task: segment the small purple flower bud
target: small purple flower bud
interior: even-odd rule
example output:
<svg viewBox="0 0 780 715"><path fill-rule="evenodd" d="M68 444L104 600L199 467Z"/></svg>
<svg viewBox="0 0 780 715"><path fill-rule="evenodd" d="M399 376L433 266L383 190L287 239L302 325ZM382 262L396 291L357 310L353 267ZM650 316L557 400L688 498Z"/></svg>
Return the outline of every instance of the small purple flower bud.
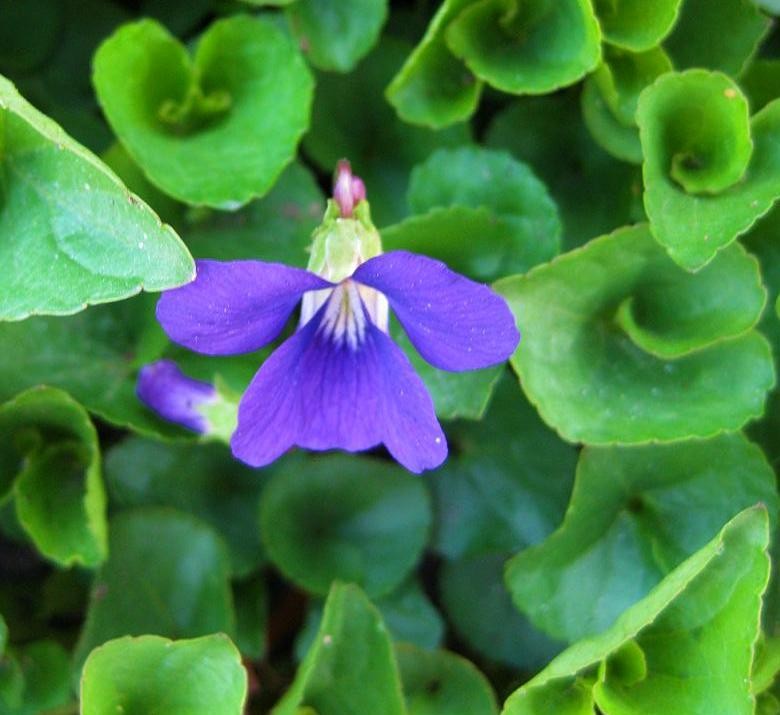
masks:
<svg viewBox="0 0 780 715"><path fill-rule="evenodd" d="M366 198L366 191L364 182L358 176L353 176L350 163L345 159L338 162L333 193L333 197L340 210L342 218L348 218L352 217L353 209L358 203Z"/></svg>
<svg viewBox="0 0 780 715"><path fill-rule="evenodd" d="M211 384L193 379L184 374L172 360L160 360L143 367L139 373L136 391L140 400L164 419L177 423L195 432L204 433L209 432L210 426L200 407L210 405L217 401L217 391Z"/></svg>

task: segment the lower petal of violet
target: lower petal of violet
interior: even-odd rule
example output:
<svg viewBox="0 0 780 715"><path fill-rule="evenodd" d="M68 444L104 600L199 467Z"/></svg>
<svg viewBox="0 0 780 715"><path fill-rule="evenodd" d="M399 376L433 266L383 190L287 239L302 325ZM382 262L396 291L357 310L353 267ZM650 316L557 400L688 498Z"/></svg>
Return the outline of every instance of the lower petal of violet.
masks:
<svg viewBox="0 0 780 715"><path fill-rule="evenodd" d="M358 267L353 276L354 280L378 290L386 296L392 308L415 347L424 359L436 367L452 372L484 368L507 360L515 350L520 338L514 318L505 300L486 285L475 282L453 271L440 261L405 251L392 251L370 259Z"/></svg>
<svg viewBox="0 0 780 715"><path fill-rule="evenodd" d="M394 458L409 470L417 473L440 465L447 456L446 439L436 418L432 401L424 385L403 353L388 336L369 322L362 343L356 348L334 342L320 330L321 313L283 344L264 363L245 393L239 406L238 425L231 441L234 456L253 466L262 466L271 462L293 446L316 450L340 449L352 452L368 449L383 443Z"/></svg>
<svg viewBox="0 0 780 715"><path fill-rule="evenodd" d="M199 381L184 375L172 360L161 360L145 366L140 370L136 390L139 399L164 419L177 423L193 431L204 433L209 430L209 425L201 410L203 406L213 403L216 399L216 390L211 384Z"/></svg>

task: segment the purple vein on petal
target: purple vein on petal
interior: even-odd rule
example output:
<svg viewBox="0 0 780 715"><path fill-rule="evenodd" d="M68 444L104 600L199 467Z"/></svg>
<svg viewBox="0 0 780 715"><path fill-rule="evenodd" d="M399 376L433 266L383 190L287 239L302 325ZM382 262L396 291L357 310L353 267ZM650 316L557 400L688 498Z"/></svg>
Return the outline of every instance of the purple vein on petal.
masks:
<svg viewBox="0 0 780 715"><path fill-rule="evenodd" d="M165 331L172 340L194 351L214 355L227 355L250 352L259 349L275 338L281 331L293 310L305 292L330 287L330 283L308 271L279 264L248 260L225 262L198 259L196 279L189 284L163 293L157 305L157 317Z"/></svg>
<svg viewBox="0 0 780 715"><path fill-rule="evenodd" d="M411 471L418 472L438 466L447 457L446 439L436 418L431 398L403 352L384 333L368 321L361 345L353 348L348 341L334 342L320 326L327 306L323 306L317 316L284 343L263 364L245 393L239 406L238 425L231 442L234 456L254 466L267 465L294 445L314 450L338 449L360 451L384 443L394 458Z"/></svg>
<svg viewBox="0 0 780 715"><path fill-rule="evenodd" d="M482 368L505 361L516 349L520 337L512 314L504 299L487 286L473 281L451 270L440 261L404 251L392 251L370 259L358 267L353 276L354 280L377 289L384 294L415 347L430 364L445 370L458 371Z"/></svg>

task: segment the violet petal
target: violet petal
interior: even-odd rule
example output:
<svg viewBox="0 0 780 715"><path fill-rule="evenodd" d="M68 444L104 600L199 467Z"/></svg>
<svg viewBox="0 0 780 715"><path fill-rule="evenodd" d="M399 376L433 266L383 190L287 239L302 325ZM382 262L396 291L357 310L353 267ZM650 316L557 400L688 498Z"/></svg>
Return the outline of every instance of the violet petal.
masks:
<svg viewBox="0 0 780 715"><path fill-rule="evenodd" d="M139 373L136 389L138 398L151 409L166 420L177 423L191 430L201 433L208 431L209 426L207 421L201 413L199 407L215 400L217 391L211 384L193 379L184 374L172 360L160 360L142 367Z"/></svg>
<svg viewBox="0 0 780 715"><path fill-rule="evenodd" d="M172 340L194 351L212 355L228 355L255 351L264 346L279 334L304 292L330 287L330 283L308 271L279 264L248 260L225 262L198 259L196 279L191 283L163 293L157 305L157 317L165 331Z"/></svg>
<svg viewBox="0 0 780 715"><path fill-rule="evenodd" d="M359 266L353 275L354 280L377 289L384 294L415 347L430 364L445 370L458 371L482 368L505 361L514 351L520 338L513 316L504 299L487 286L473 281L451 270L441 261L403 251L392 251L370 259Z"/></svg>
<svg viewBox="0 0 780 715"><path fill-rule="evenodd" d="M238 425L231 442L234 456L254 466L267 465L294 445L313 450L340 449L352 452L366 450L383 442L394 458L413 473L438 466L447 456L446 439L436 418L431 398L403 352L380 330L368 322L362 344L355 350L345 343L337 345L319 329L324 307L314 318L278 348L263 364L245 393L239 406Z"/></svg>

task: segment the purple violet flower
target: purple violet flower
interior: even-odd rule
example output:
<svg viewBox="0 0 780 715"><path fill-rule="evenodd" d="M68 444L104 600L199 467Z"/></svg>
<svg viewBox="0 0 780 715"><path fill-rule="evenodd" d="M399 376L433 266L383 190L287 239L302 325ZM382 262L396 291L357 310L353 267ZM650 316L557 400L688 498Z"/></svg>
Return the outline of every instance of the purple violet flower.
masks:
<svg viewBox="0 0 780 715"><path fill-rule="evenodd" d="M299 328L261 366L242 397L231 445L235 457L255 467L269 464L293 446L314 450L341 449L355 453L383 443L396 460L413 473L436 467L446 459L447 444L428 391L403 352L387 335L388 302L420 355L437 368L450 371L474 370L503 362L514 352L520 337L506 302L489 288L455 273L440 261L404 251L381 252L379 237L370 221L363 182L352 176L348 162L341 162L338 169L334 191L323 226L315 232L309 271L274 263L248 260L225 262L197 260L197 277L191 284L163 293L157 307L157 317L170 339L192 350L211 355L228 355L256 351L278 336L298 302L302 303Z"/></svg>
<svg viewBox="0 0 780 715"><path fill-rule="evenodd" d="M217 398L216 389L210 384L196 380L183 374L176 364L170 360L160 360L143 367L139 373L136 391L140 400L164 418L202 434L209 431L209 424L201 409L205 405L213 404Z"/></svg>

